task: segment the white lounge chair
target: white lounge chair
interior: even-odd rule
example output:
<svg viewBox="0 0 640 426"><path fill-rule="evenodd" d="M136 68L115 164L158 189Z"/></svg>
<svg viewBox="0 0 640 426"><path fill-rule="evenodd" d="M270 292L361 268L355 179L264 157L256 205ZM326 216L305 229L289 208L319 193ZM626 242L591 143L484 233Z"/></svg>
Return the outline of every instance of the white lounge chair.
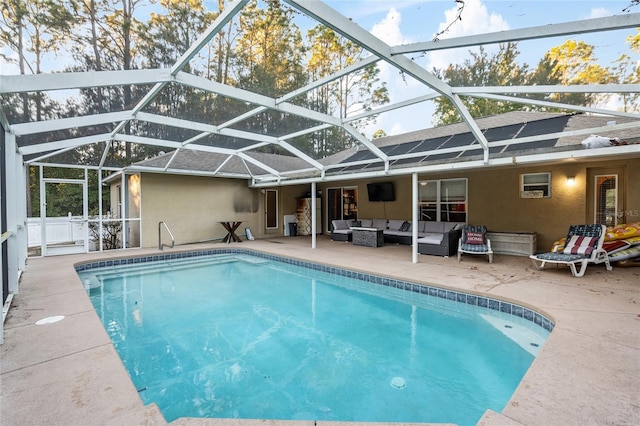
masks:
<svg viewBox="0 0 640 426"><path fill-rule="evenodd" d="M568 232L565 243L565 249L561 252L550 252L530 256L536 269L540 270L544 268L547 263L564 264L569 266L574 277L582 277L584 274L589 263L597 264L605 262L607 271L612 271L607 251L603 249L603 245L606 231L606 226L597 224L588 224L586 225L571 225Z"/></svg>

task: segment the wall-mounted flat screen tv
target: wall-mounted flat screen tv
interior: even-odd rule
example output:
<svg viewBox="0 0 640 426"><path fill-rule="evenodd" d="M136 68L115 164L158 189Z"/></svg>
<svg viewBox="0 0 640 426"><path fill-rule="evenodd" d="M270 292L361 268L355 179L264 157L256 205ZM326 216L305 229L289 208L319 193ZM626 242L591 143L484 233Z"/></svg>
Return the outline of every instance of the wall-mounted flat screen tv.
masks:
<svg viewBox="0 0 640 426"><path fill-rule="evenodd" d="M371 183L367 184L368 196L370 202L377 202L394 201L395 199L394 187L392 182L383 182L379 183Z"/></svg>

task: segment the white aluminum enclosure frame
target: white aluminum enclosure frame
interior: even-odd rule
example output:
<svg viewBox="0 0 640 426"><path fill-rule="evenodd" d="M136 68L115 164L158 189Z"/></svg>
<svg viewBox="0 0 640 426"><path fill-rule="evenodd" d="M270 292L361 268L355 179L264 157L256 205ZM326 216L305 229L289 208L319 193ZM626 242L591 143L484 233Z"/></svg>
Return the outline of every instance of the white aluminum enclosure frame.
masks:
<svg viewBox="0 0 640 426"><path fill-rule="evenodd" d="M483 159L477 166L496 164L489 154L489 147L538 140L550 135L517 140L487 142L475 120L460 100L460 96L472 96L571 109L575 111L600 113L640 120L640 114L518 98L513 94L551 93L640 93L640 86L622 84L563 86L452 87L403 55L412 53L553 37L640 27L640 12L593 19L395 46L390 46L320 1L312 0L284 0L291 6L365 48L371 55L363 60L329 76L313 82L279 98L272 98L226 85L184 72L183 68L228 22L241 12L248 0L237 0L228 4L215 21L169 69L159 69L4 76L0 80L0 94L48 91L130 84L154 84L147 94L129 110L54 120L12 124L7 122L7 131L17 136L109 123L118 123L113 131L104 134L43 142L17 148L20 154L40 157L29 159L32 165L66 150L98 142L115 141L154 145L177 150L192 149L239 157L246 163L259 167L264 173L257 177L248 170L244 176L230 176L250 179L254 186L266 186L317 182L326 179L325 173L333 168L306 155L287 142L291 138L333 126L341 127L376 157L368 162L380 162L384 167L377 175L398 173L389 169L390 158L369 140L358 133L350 124L354 120L420 103L444 95L454 104L463 120L478 142ZM412 99L381 107L342 120L288 102L293 98L378 61L384 61L397 68L398 72L411 76L425 86L425 93ZM224 123L213 125L142 112L143 108L170 82L239 100L256 107ZM232 129L231 125L266 110L270 110L307 117L321 124L279 137ZM188 140L172 141L122 134L125 125L131 119L195 130L201 134ZM280 172L246 154L252 148L270 144L277 145L306 162L309 167L295 172ZM199 139L211 134L256 141L256 145L235 149L209 147L196 144ZM640 122L626 123L626 127L640 128ZM584 134L596 133L598 128L584 130ZM401 170L401 174L409 174L419 170ZM371 175L354 173L354 177L363 178ZM169 164L162 171L171 171Z"/></svg>

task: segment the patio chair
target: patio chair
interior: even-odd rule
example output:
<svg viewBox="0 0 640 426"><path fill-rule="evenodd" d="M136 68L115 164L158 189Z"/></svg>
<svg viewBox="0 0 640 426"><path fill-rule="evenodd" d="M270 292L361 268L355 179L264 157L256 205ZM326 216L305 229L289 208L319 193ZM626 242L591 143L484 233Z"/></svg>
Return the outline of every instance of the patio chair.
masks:
<svg viewBox="0 0 640 426"><path fill-rule="evenodd" d="M537 270L543 269L546 263L565 264L569 266L574 277L582 277L584 274L589 263L599 264L604 262L608 271L612 270L607 252L603 247L606 229L606 225L594 224L587 224L585 225L571 225L567 235L564 249L560 252L549 252L530 256ZM581 267L577 269L578 264Z"/></svg>
<svg viewBox="0 0 640 426"><path fill-rule="evenodd" d="M485 225L464 225L462 231L458 246L458 261L461 262L461 256L463 253L470 254L488 255L490 264L493 260L493 253L490 240L486 237L487 230Z"/></svg>

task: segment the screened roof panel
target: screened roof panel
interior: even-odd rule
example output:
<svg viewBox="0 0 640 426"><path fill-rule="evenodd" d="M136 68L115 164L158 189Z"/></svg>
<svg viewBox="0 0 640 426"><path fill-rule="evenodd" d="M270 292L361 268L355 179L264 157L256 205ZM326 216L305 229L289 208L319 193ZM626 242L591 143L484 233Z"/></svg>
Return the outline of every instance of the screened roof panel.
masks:
<svg viewBox="0 0 640 426"><path fill-rule="evenodd" d="M241 150L255 145L257 142L253 140L218 134L201 134L203 135L190 143L192 149L196 149L198 146L219 148L231 150Z"/></svg>
<svg viewBox="0 0 640 426"><path fill-rule="evenodd" d="M267 135L277 138L296 133L322 124L321 122L305 117L273 110L267 110L259 112L237 123L232 124L230 127L232 129Z"/></svg>
<svg viewBox="0 0 640 426"><path fill-rule="evenodd" d="M320 1L257 2L258 15L268 7L285 5L290 26L279 28L284 35L297 33L293 23L304 22L305 30L320 24L332 29L341 40L348 40L359 53L345 61L331 59L321 51L313 59L323 67L313 68L312 54L300 56L300 64L284 61L300 55L301 49L268 50L256 43L242 43L259 34L238 32L237 38L224 38L236 27L248 1L205 3L207 20L192 26L200 33L167 49L160 41L153 49L161 50L153 62L134 57L134 69L12 76L0 79L0 120L9 135L15 135L19 151L27 161L91 163L95 166L127 166L129 162L148 162L161 151L178 150L173 162L194 172L223 173L249 179L256 176L272 177L272 182L295 182L296 178L321 177L325 171L330 174L381 171L381 175L393 170L442 162L461 163L483 157L485 166L506 153L560 152L564 149L580 149L580 140L593 132L605 131L612 137L636 138L640 113L567 105L526 98L535 108L593 113L600 118L571 127L571 117L563 114L517 111L490 117L474 118L457 97L470 90L481 97L505 96L503 87L457 87L429 72L417 58L432 51L498 44L523 38L547 41L552 48L560 36L625 29L635 30L640 24L640 14L624 14L598 19L445 39L392 46ZM463 122L374 140L366 137L363 122L394 112L418 111L423 121L435 97L443 97L454 103ZM365 104L358 90L346 95L337 89L358 81L363 70L385 63L392 73L379 73L380 78L401 74L412 88L411 93L384 105ZM638 94L637 84L591 85L569 87L509 86L516 94L569 93ZM21 111L24 95L40 94L47 108ZM539 136L540 140L486 148L490 142ZM232 54L225 59L220 56L225 39ZM209 161L189 161L196 149ZM288 53L269 63L260 59L284 52ZM544 135L572 130L566 138ZM163 63L162 68L144 68L145 63ZM342 168L326 169L327 165L355 163ZM280 174L286 172L296 172L294 180ZM619 123L603 128L608 120ZM349 105L341 105L341 99L349 99ZM355 114L351 112L354 106L362 106ZM388 165L380 158L390 157ZM398 158L414 153L416 157Z"/></svg>

